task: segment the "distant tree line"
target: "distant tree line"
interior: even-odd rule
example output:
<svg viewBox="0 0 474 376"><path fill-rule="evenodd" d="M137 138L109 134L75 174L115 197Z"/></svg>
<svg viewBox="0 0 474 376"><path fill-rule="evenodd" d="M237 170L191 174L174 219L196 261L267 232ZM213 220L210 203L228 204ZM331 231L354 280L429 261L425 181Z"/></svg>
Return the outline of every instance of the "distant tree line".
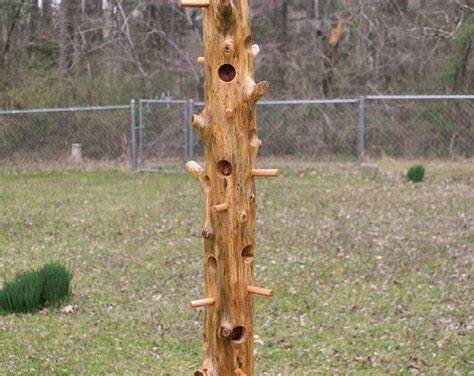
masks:
<svg viewBox="0 0 474 376"><path fill-rule="evenodd" d="M262 49L257 64L257 75L272 82L271 98L315 98L387 93L468 93L474 86L474 0L252 0L254 40ZM201 11L197 9L182 9L177 6L178 0L10 0L0 2L0 108L23 108L57 106L73 104L103 104L127 102L132 97L159 97L164 96L202 98L203 69L194 60L202 54Z"/></svg>

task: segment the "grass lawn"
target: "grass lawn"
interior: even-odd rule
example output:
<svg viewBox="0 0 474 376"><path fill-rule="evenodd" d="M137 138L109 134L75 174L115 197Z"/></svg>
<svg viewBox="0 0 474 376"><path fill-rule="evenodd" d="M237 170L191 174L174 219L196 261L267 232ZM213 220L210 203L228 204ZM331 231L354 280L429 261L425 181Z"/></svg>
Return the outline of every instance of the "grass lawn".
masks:
<svg viewBox="0 0 474 376"><path fill-rule="evenodd" d="M377 374L399 374L467 375L474 371L474 307L473 303L474 215L474 162L427 163L426 182L414 185L401 180L398 173L406 164L381 163L383 173L373 180L359 175L354 164L315 164L296 169L283 165L284 176L276 179L258 179L257 252L255 274L258 285L275 289L274 299L256 297L255 322L256 375ZM187 301L203 297L202 244L203 200L200 188L193 178L182 173L133 175L126 170L0 171L0 279L12 277L16 273L56 259L65 262L74 271L72 304L75 312L65 314L58 308L42 314L0 316L0 375L190 375L201 363L203 310L190 310Z"/></svg>

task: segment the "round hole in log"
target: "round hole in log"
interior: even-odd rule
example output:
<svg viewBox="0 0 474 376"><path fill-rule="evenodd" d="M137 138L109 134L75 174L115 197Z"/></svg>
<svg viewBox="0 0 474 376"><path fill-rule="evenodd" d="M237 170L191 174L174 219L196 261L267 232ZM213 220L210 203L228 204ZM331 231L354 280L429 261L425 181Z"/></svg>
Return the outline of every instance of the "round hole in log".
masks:
<svg viewBox="0 0 474 376"><path fill-rule="evenodd" d="M206 376L206 373L204 371L200 370L199 370L195 372L194 375L195 376Z"/></svg>
<svg viewBox="0 0 474 376"><path fill-rule="evenodd" d="M226 176L230 176L232 172L232 165L229 161L225 160L220 160L217 165L219 171L222 175Z"/></svg>
<svg viewBox="0 0 474 376"><path fill-rule="evenodd" d="M240 343L244 340L245 334L245 328L242 326L236 326L232 331L231 336L231 340L236 343Z"/></svg>
<svg viewBox="0 0 474 376"><path fill-rule="evenodd" d="M247 245L242 251L242 257L244 262L247 263L251 263L254 259L254 253L252 245Z"/></svg>
<svg viewBox="0 0 474 376"><path fill-rule="evenodd" d="M212 273L216 273L217 271L217 261L215 257L211 256L210 256L207 261L209 271Z"/></svg>
<svg viewBox="0 0 474 376"><path fill-rule="evenodd" d="M218 72L219 78L225 82L230 82L234 79L236 75L236 71L234 67L232 65L228 64L224 64L219 68Z"/></svg>

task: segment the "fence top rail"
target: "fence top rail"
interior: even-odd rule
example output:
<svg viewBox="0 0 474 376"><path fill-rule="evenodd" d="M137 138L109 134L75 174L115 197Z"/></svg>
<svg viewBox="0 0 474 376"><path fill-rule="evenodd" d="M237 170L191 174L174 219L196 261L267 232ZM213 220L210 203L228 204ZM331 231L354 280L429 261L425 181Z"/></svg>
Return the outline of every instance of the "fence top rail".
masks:
<svg viewBox="0 0 474 376"><path fill-rule="evenodd" d="M372 100L448 100L457 99L461 100L470 99L474 99L474 95L370 95L365 97L365 99Z"/></svg>
<svg viewBox="0 0 474 376"><path fill-rule="evenodd" d="M183 104L188 103L188 100L170 99L140 99L139 102L143 104L144 103L152 103L171 104Z"/></svg>
<svg viewBox="0 0 474 376"><path fill-rule="evenodd" d="M117 110L121 110L130 109L131 105L114 105L110 106L99 106L81 107L59 108L34 109L16 110L0 111L0 115L7 115L24 114L47 113L70 112L79 112L94 111Z"/></svg>
<svg viewBox="0 0 474 376"><path fill-rule="evenodd" d="M293 105L316 104L351 104L360 102L358 98L349 98L345 99L329 99L307 100L269 100L261 101L257 102L257 105ZM194 102L194 105L199 106L203 106L206 104L203 102Z"/></svg>
<svg viewBox="0 0 474 376"><path fill-rule="evenodd" d="M282 104L288 105L311 104L339 104L356 103L360 100L356 98L339 98L335 99L323 99L301 100L267 100L258 102L259 105L278 105Z"/></svg>

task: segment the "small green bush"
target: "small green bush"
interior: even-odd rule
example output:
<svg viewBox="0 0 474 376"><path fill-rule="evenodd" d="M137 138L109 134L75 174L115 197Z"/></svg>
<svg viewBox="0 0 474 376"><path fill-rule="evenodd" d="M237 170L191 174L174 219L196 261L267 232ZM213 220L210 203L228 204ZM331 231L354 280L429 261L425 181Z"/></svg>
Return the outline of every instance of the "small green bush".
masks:
<svg viewBox="0 0 474 376"><path fill-rule="evenodd" d="M0 295L0 306L3 311L17 313L23 313L34 312L40 307L42 290L44 285L42 276L36 271L31 271L17 274L14 280L5 283L1 294Z"/></svg>
<svg viewBox="0 0 474 376"><path fill-rule="evenodd" d="M70 283L73 275L62 265L57 263L51 263L45 265L39 270L30 271L17 274L13 280L5 282L2 290L0 290L0 314L11 313L21 313L36 312L41 308L47 306L56 305L64 300L70 293Z"/></svg>
<svg viewBox="0 0 474 376"><path fill-rule="evenodd" d="M70 284L72 277L71 273L62 265L58 263L51 263L46 265L39 271L42 276L44 282L41 298L41 302L42 306L49 305L56 305L64 300L70 293Z"/></svg>
<svg viewBox="0 0 474 376"><path fill-rule="evenodd" d="M419 164L418 165L414 165L410 167L407 173L407 178L408 180L416 183L422 181L424 177L425 172L425 168L423 165Z"/></svg>

